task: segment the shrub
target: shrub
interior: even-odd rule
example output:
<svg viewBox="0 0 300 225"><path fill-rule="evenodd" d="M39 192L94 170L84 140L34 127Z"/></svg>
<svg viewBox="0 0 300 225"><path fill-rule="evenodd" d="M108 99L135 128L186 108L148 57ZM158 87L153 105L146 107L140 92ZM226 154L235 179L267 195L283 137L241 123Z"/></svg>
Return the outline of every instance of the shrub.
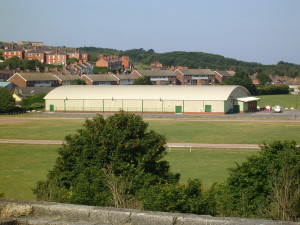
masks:
<svg viewBox="0 0 300 225"><path fill-rule="evenodd" d="M38 200L44 200L82 204L107 206L114 202L114 194L107 183L114 181L120 184L124 182L128 184L125 190L119 193L125 193L128 199L134 199L136 194L140 189L149 187L158 183L169 184L177 183L179 179L179 175L175 175L170 172L169 164L161 159L166 154L165 141L164 137L151 130L147 130L148 124L143 121L141 116L121 112L104 119L102 115L98 115L92 120L86 120L84 124L84 128L79 130L75 135L70 135L65 138L65 142L59 150L59 156L54 167L49 173L45 181L40 181L34 191ZM105 168L110 168L113 172L112 180L108 180L108 176L105 173Z"/></svg>
<svg viewBox="0 0 300 225"><path fill-rule="evenodd" d="M275 141L268 145L267 144L261 145L261 151L257 156L253 156L243 163L230 170L230 175L227 181L224 185L220 185L213 190L217 213L223 216L233 216L262 217L283 220L291 220L298 221L300 217L300 149L294 141L287 141L283 142Z"/></svg>

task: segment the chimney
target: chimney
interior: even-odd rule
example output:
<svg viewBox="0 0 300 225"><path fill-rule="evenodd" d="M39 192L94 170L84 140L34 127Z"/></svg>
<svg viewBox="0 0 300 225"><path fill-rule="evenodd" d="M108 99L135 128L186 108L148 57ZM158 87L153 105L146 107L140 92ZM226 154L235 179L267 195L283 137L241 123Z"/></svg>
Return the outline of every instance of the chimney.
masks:
<svg viewBox="0 0 300 225"><path fill-rule="evenodd" d="M85 58L83 61L83 63L86 63L87 62Z"/></svg>
<svg viewBox="0 0 300 225"><path fill-rule="evenodd" d="M74 62L74 66L77 66L79 64L76 62Z"/></svg>
<svg viewBox="0 0 300 225"><path fill-rule="evenodd" d="M45 72L48 72L49 71L47 66L46 68L45 66Z"/></svg>
<svg viewBox="0 0 300 225"><path fill-rule="evenodd" d="M36 70L36 72L40 72L40 69L37 65Z"/></svg>
<svg viewBox="0 0 300 225"><path fill-rule="evenodd" d="M82 60L80 58L79 62L80 66L82 64Z"/></svg>

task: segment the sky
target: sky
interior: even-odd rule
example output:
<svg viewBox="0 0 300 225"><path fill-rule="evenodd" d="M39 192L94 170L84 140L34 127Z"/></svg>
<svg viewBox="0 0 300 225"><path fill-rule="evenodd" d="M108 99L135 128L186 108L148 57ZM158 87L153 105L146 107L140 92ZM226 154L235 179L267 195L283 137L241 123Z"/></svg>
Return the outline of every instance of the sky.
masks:
<svg viewBox="0 0 300 225"><path fill-rule="evenodd" d="M42 41L46 45L74 47L90 46L123 50L138 48L153 49L159 53L177 51L187 51L211 53L249 62L256 62L264 64L275 64L280 61L300 64L300 0L125 0L8 0L0 0L0 41L10 42L27 41Z"/></svg>

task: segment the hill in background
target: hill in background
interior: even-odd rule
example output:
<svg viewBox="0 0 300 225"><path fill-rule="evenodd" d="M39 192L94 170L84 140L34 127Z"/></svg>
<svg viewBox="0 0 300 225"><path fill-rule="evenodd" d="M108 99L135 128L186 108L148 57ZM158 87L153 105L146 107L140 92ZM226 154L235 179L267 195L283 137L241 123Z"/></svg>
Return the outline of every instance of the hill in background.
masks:
<svg viewBox="0 0 300 225"><path fill-rule="evenodd" d="M150 64L158 61L164 65L162 66L166 69L172 66L186 66L191 69L196 68L208 68L214 70L229 70L244 71L253 74L256 72L261 72L267 74L277 75L282 76L295 77L300 76L300 65L281 61L274 65L266 65L254 62L247 62L225 57L220 55L200 52L190 52L178 51L163 53L156 53L153 49L145 50L143 48L137 49L133 49L124 51L120 50L106 48L86 47L81 47L80 49L88 52L91 56L90 58L92 62L96 62L98 54L107 55L128 56L134 61L135 69L150 69Z"/></svg>

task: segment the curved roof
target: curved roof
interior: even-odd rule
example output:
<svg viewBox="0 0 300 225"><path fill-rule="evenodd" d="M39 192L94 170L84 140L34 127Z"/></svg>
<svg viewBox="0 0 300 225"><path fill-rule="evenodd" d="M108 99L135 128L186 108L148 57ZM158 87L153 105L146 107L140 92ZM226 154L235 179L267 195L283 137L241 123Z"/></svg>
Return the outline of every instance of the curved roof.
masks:
<svg viewBox="0 0 300 225"><path fill-rule="evenodd" d="M176 86L142 85L101 85L97 86L83 85L70 85L66 86L62 86L55 89L46 95L44 99L113 99L123 99L142 100L140 99L155 100L159 99L168 100L227 100L232 93L237 91L242 94L238 97L244 97L251 96L248 90L241 86L226 85L218 86Z"/></svg>

